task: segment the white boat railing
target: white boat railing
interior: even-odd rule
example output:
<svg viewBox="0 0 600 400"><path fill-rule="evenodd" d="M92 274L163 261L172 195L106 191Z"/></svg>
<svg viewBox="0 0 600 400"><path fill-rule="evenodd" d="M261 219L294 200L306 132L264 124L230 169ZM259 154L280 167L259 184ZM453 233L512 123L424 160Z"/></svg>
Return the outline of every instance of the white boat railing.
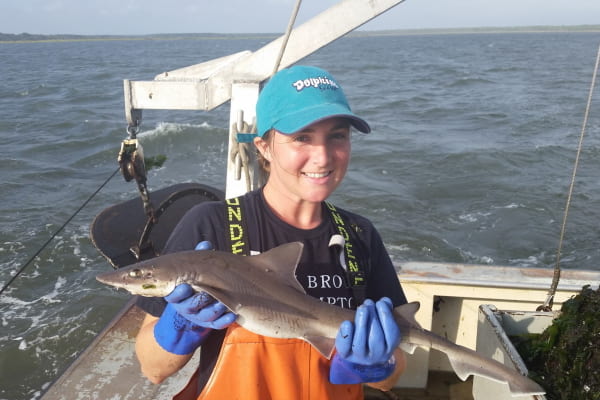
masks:
<svg viewBox="0 0 600 400"><path fill-rule="evenodd" d="M553 270L542 268L528 268L486 265L475 265L426 262L409 262L401 265L399 276L404 290L409 301L420 301L421 307L415 318L423 327L466 347L476 349L479 305L492 304L499 309L512 310L535 311L537 307L543 304L552 281ZM445 355L435 351L431 352L427 349L419 348L408 358L410 367L401 378L398 385L402 387L426 387L429 370L453 371ZM581 290L584 285L590 285L596 287L600 284L600 271L576 270L563 270L561 278L555 298L555 309L560 309L560 305Z"/></svg>

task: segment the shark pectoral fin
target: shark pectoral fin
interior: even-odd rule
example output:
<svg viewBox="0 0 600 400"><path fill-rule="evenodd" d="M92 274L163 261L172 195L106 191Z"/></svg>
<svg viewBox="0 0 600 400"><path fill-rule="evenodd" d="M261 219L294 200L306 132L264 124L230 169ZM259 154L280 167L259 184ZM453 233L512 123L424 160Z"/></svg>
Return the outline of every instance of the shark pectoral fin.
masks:
<svg viewBox="0 0 600 400"><path fill-rule="evenodd" d="M456 374L462 381L466 381L469 376L477 374L478 375L483 375L473 370L470 365L462 360L453 357L447 356L453 369ZM498 379L493 379L496 380Z"/></svg>
<svg viewBox="0 0 600 400"><path fill-rule="evenodd" d="M211 296L216 300L220 302L230 309L229 310L235 313L237 312L240 305L238 301L226 291L214 288L202 287L198 287L191 286L199 292L203 291L207 293Z"/></svg>
<svg viewBox="0 0 600 400"><path fill-rule="evenodd" d="M329 338L322 336L306 336L302 338L302 339L312 345L316 349L325 357L329 360L333 354L333 351L335 347L335 339Z"/></svg>
<svg viewBox="0 0 600 400"><path fill-rule="evenodd" d="M479 366L471 364L460 359L448 356L448 358L454 371L459 378L464 381L471 375L476 375L498 382L507 384L511 393L512 397L523 396L541 395L545 393L542 387L532 380L516 371L509 368L495 360L491 359L487 360Z"/></svg>

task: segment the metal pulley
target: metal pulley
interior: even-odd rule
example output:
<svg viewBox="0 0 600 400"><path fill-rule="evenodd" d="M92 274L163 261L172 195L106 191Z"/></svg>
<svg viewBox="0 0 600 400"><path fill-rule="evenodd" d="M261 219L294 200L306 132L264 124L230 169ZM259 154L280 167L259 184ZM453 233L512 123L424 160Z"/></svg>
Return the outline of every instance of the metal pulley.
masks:
<svg viewBox="0 0 600 400"><path fill-rule="evenodd" d="M122 143L118 158L118 164L119 162L121 172L125 180L128 182L134 179L139 183L145 183L147 177L142 146L137 139L125 139Z"/></svg>
<svg viewBox="0 0 600 400"><path fill-rule="evenodd" d="M126 139L122 141L121 148L118 157L118 161L122 175L127 182L135 179L142 200L145 212L149 219L154 220L155 216L154 210L150 198L149 192L147 188L147 177L142 146L135 137L135 134L130 131L130 135L135 138Z"/></svg>

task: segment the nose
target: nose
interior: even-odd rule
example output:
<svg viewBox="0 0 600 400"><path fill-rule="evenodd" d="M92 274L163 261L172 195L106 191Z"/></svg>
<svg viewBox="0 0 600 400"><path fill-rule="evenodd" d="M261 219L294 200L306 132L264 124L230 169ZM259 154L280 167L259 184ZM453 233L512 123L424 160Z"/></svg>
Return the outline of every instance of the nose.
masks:
<svg viewBox="0 0 600 400"><path fill-rule="evenodd" d="M333 152L332 146L326 142L322 142L314 144L312 146L311 158L314 165L320 166L324 166L328 165L332 157L332 150Z"/></svg>

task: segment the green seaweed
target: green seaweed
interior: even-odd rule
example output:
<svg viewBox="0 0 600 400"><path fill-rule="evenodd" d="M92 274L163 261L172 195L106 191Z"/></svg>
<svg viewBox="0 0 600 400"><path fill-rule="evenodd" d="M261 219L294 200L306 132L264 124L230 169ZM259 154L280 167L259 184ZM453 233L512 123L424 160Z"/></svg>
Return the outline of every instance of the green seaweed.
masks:
<svg viewBox="0 0 600 400"><path fill-rule="evenodd" d="M165 155L160 154L153 157L147 157L145 160L145 166L147 170L149 170L155 168L159 168L163 165L167 158Z"/></svg>
<svg viewBox="0 0 600 400"><path fill-rule="evenodd" d="M529 376L545 388L547 392L546 397L550 400L600 400L600 289L594 290L588 286L584 286L580 293L563 303L560 314L542 334L522 336L511 338L529 370Z"/></svg>

